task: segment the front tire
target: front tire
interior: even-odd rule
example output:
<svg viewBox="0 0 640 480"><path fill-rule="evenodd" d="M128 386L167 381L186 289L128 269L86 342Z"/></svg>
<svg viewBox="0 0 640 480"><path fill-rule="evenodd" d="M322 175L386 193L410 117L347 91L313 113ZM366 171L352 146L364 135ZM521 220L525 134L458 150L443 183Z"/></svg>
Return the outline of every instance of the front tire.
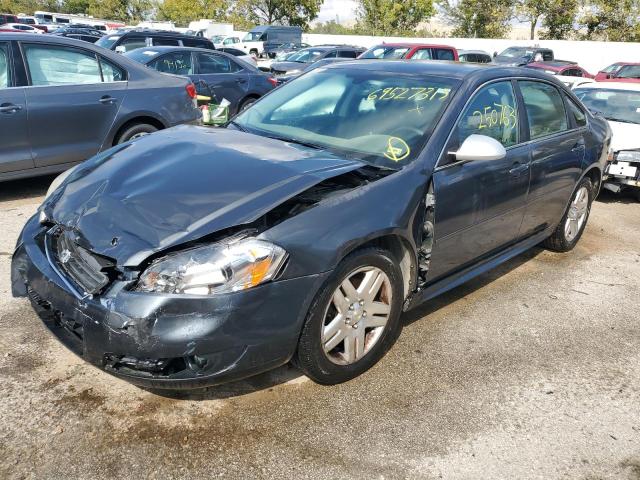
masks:
<svg viewBox="0 0 640 480"><path fill-rule="evenodd" d="M395 342L401 330L400 318L403 300L403 289L402 274L394 257L387 251L380 248L371 247L355 251L343 260L319 291L310 308L299 341L294 363L309 377L317 383L331 385L347 381L365 372L381 359Z"/></svg>
<svg viewBox="0 0 640 480"><path fill-rule="evenodd" d="M552 235L543 242L544 247L557 252L567 252L573 249L578 242L582 235L586 226L589 216L592 203L595 195L594 188L591 182L588 178L583 178L575 189L570 202L564 215Z"/></svg>

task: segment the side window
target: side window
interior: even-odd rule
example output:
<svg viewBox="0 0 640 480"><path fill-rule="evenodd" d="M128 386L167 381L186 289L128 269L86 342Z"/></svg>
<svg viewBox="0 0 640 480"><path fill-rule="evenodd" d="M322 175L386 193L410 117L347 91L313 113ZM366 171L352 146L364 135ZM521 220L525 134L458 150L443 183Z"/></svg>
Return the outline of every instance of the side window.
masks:
<svg viewBox="0 0 640 480"><path fill-rule="evenodd" d="M447 60L451 61L455 60L455 57L453 51L449 49L443 49L437 48L439 49L434 49L435 57L435 59L440 60Z"/></svg>
<svg viewBox="0 0 640 480"><path fill-rule="evenodd" d="M548 51L543 51L542 54L543 60L546 61L553 61L553 56L552 52Z"/></svg>
<svg viewBox="0 0 640 480"><path fill-rule="evenodd" d="M111 82L124 81L128 78L124 70L101 57L100 58L100 64L102 72L103 82Z"/></svg>
<svg viewBox="0 0 640 480"><path fill-rule="evenodd" d="M180 43L178 39L162 37L153 37L152 40L152 45L155 46L180 46Z"/></svg>
<svg viewBox="0 0 640 480"><path fill-rule="evenodd" d="M574 122L577 127L584 127L587 123L586 116L583 110L569 97L565 97L567 101L569 113Z"/></svg>
<svg viewBox="0 0 640 480"><path fill-rule="evenodd" d="M2 43L0 46L0 88L5 88L9 86L11 80L10 76L9 61L8 44Z"/></svg>
<svg viewBox="0 0 640 480"><path fill-rule="evenodd" d="M143 37L130 37L122 40L122 42L118 45L124 47L126 52L134 50L138 48L142 48L146 46L146 39Z"/></svg>
<svg viewBox="0 0 640 480"><path fill-rule="evenodd" d="M208 43L207 42L200 39L194 38L190 38L188 39L186 38L182 40L183 46L187 47L191 47L200 48L210 49L210 47Z"/></svg>
<svg viewBox="0 0 640 480"><path fill-rule="evenodd" d="M426 48L425 49L421 49L416 51L412 57L412 59L420 60L423 59L432 59L431 50Z"/></svg>
<svg viewBox="0 0 640 480"><path fill-rule="evenodd" d="M343 58L354 58L354 60L357 56L356 51L342 50L338 52L338 57Z"/></svg>
<svg viewBox="0 0 640 480"><path fill-rule="evenodd" d="M517 144L519 140L518 117L517 106L511 82L507 81L501 81L484 87L476 93L462 115L454 133L457 144L452 147L458 148L466 138L473 134L485 135L495 139L505 147L509 147Z"/></svg>
<svg viewBox="0 0 640 480"><path fill-rule="evenodd" d="M66 47L57 47L45 45L24 45L24 51L31 79L31 85L37 86L75 84L86 84L101 83L102 79L98 61L94 54L79 49Z"/></svg>
<svg viewBox="0 0 640 480"><path fill-rule="evenodd" d="M548 84L540 82L520 81L520 86L528 119L530 138L534 139L567 130L567 118L562 98L558 90L554 87Z"/></svg>
<svg viewBox="0 0 640 480"><path fill-rule="evenodd" d="M224 45L230 45L234 43L233 38L226 38L223 42Z"/></svg>
<svg viewBox="0 0 640 480"><path fill-rule="evenodd" d="M190 52L174 52L160 57L160 58L153 61L149 66L158 71L178 75L188 75L193 74L192 58Z"/></svg>
<svg viewBox="0 0 640 480"><path fill-rule="evenodd" d="M219 55L203 53L198 53L199 73L202 74L210 74L231 73L239 69L234 65L232 67L232 62L227 58Z"/></svg>
<svg viewBox="0 0 640 480"><path fill-rule="evenodd" d="M336 58L337 56L337 51L334 50L334 51L329 52L328 54L323 57L324 58Z"/></svg>

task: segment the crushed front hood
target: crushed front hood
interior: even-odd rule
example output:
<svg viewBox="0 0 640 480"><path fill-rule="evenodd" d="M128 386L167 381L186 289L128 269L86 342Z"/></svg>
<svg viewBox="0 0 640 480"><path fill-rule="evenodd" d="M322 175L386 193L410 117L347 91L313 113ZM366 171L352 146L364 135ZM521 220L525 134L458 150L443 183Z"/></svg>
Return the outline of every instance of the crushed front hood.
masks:
<svg viewBox="0 0 640 480"><path fill-rule="evenodd" d="M622 150L633 150L640 149L640 124L634 124L619 122L608 120L610 126L613 134L612 139L612 148L615 153Z"/></svg>
<svg viewBox="0 0 640 480"><path fill-rule="evenodd" d="M142 138L134 143L115 148L84 163L45 204L44 209L51 220L75 230L92 251L115 259L120 266L135 266L154 253L185 242L197 239L223 229L252 222L289 198L328 178L362 167L362 163L338 157L330 153L234 130L197 127L178 127Z"/></svg>

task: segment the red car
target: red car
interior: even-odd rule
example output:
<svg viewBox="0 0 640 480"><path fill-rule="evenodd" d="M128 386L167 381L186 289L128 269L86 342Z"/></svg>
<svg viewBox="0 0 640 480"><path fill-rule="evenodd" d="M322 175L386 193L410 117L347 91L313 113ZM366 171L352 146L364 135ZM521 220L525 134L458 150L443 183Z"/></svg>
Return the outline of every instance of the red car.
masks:
<svg viewBox="0 0 640 480"><path fill-rule="evenodd" d="M360 59L418 59L459 61L457 49L451 46L430 44L402 43L384 43L370 48L358 57Z"/></svg>
<svg viewBox="0 0 640 480"><path fill-rule="evenodd" d="M594 78L594 76L573 62L561 61L555 60L557 61L552 61L534 62L526 65L526 68L532 68L544 71L553 75L567 76L574 77Z"/></svg>
<svg viewBox="0 0 640 480"><path fill-rule="evenodd" d="M619 82L633 82L635 83L640 82L640 63L622 62L617 62L598 72L595 78L596 81Z"/></svg>

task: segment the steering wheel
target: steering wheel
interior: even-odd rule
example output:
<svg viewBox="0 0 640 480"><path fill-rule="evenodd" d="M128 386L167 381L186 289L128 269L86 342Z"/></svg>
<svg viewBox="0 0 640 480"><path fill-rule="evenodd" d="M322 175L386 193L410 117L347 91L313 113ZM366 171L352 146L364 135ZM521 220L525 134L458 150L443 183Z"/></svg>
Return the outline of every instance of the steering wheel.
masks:
<svg viewBox="0 0 640 480"><path fill-rule="evenodd" d="M392 131L390 136L410 138L416 136L421 137L424 133L416 127L406 126L401 126ZM408 133L408 135L400 135L404 132Z"/></svg>

